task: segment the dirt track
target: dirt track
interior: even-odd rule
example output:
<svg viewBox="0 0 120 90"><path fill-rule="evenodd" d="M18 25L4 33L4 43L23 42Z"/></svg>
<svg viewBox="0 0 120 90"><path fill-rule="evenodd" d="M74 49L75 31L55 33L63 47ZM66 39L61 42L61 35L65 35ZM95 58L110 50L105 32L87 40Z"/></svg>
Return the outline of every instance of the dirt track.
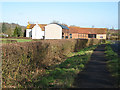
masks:
<svg viewBox="0 0 120 90"><path fill-rule="evenodd" d="M91 57L91 59L88 64L87 64L85 69L81 72L79 73L75 80L74 84L76 88L115 88L114 85L115 81L113 77L111 75L106 66L106 61L104 53L104 49L105 45L102 45L98 46L98 48L96 48Z"/></svg>

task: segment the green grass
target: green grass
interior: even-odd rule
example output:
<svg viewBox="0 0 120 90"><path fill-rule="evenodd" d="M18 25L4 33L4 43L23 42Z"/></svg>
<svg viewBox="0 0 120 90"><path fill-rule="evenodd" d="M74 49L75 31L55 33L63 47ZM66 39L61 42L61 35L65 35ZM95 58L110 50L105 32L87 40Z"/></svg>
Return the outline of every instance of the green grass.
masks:
<svg viewBox="0 0 120 90"><path fill-rule="evenodd" d="M31 39L16 39L12 38L14 39L10 38L2 38L1 41L2 39L2 43L9 43L22 42L29 42L33 40Z"/></svg>
<svg viewBox="0 0 120 90"><path fill-rule="evenodd" d="M110 45L106 45L105 50L106 48L105 54L106 52L106 58L110 61L107 61L107 65L109 70L112 74L112 76L117 78L118 81L117 84L119 81L119 86L120 88L120 84L119 80L120 82L120 66L119 68L120 64L120 59L118 57L117 53L113 51Z"/></svg>
<svg viewBox="0 0 120 90"><path fill-rule="evenodd" d="M75 87L73 86L74 80L74 79L77 75L78 73L84 69L86 63L88 62L93 51L97 46L92 46L81 50L80 51L75 53L71 53L68 55L68 59L67 59L63 62L60 64L53 66L52 66L47 69L46 70L45 75L43 76L37 76L39 77L35 80L34 81L34 87L53 87L66 88Z"/></svg>

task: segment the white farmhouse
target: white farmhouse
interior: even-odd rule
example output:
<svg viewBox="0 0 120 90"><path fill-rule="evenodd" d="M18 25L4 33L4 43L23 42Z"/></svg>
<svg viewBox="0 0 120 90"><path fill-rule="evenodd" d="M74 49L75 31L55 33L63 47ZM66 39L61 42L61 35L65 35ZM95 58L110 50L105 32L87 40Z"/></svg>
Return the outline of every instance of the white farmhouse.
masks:
<svg viewBox="0 0 120 90"><path fill-rule="evenodd" d="M45 39L62 39L63 37L63 30L68 30L69 28L67 26L59 24L48 24L50 25L46 25L45 28Z"/></svg>
<svg viewBox="0 0 120 90"><path fill-rule="evenodd" d="M26 37L32 37L32 39L44 39L44 35L45 29L43 28L47 25L45 24L30 24L28 23L26 31Z"/></svg>

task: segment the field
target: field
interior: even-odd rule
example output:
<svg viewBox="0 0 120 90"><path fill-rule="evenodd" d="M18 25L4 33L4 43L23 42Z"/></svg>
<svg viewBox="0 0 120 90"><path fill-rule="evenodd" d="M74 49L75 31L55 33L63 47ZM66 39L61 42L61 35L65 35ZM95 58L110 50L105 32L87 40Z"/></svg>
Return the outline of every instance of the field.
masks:
<svg viewBox="0 0 120 90"><path fill-rule="evenodd" d="M9 38L2 38L1 40L3 41L1 42L0 43L10 43L23 42L29 42L34 40L30 39L21 39Z"/></svg>

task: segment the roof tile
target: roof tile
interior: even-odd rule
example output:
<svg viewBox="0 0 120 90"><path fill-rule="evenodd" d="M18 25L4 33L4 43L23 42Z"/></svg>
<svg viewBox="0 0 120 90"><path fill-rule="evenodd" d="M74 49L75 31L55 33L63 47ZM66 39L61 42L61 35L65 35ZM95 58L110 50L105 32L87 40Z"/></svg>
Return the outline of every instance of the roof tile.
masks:
<svg viewBox="0 0 120 90"><path fill-rule="evenodd" d="M87 34L106 34L107 30L106 28L83 28L71 26L69 28L69 32L72 33L81 33L84 34L82 33Z"/></svg>
<svg viewBox="0 0 120 90"><path fill-rule="evenodd" d="M38 24L42 30L43 31L45 31L44 27L48 24ZM28 26L27 24L27 29L31 29L37 24L29 24Z"/></svg>

